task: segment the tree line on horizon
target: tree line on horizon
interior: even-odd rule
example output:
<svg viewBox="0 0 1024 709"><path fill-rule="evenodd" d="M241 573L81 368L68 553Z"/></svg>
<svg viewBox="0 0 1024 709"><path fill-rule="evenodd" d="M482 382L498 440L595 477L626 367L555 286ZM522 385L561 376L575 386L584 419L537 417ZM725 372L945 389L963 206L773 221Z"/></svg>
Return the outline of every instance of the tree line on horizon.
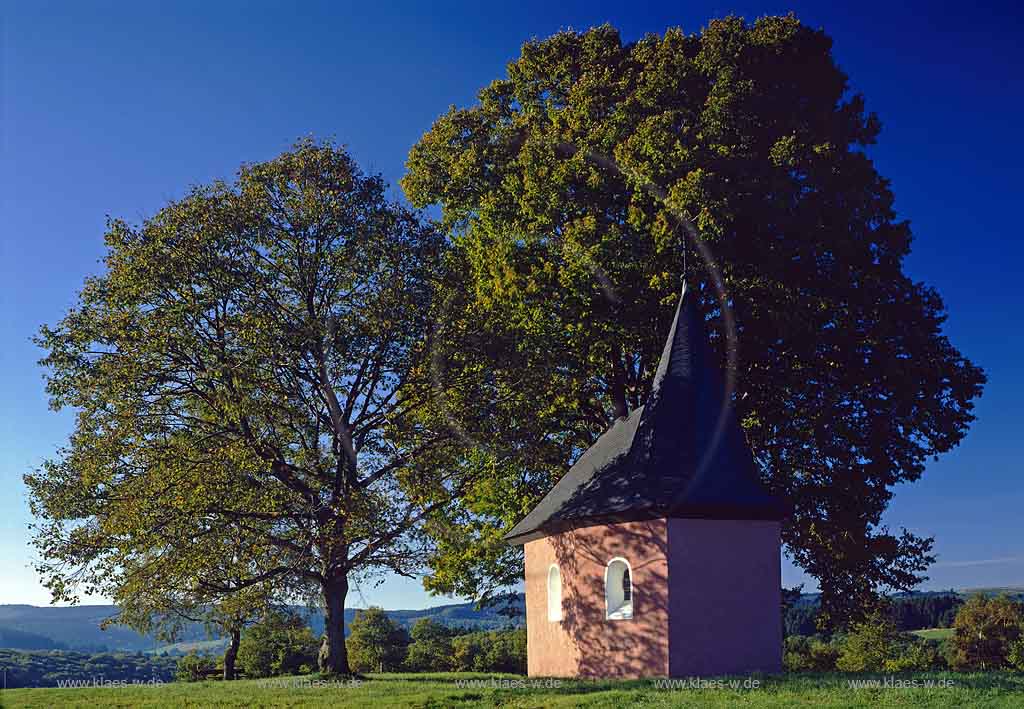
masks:
<svg viewBox="0 0 1024 709"><path fill-rule="evenodd" d="M890 600L887 608L875 611L844 630L831 634L817 633L815 627L795 628L787 617L783 665L788 673L972 671L1024 670L1024 606L1021 597L976 593L965 600L956 594L936 593ZM346 645L352 670L359 673L394 672L494 672L523 674L526 666L526 631L523 627L484 631L447 626L429 618L420 618L408 629L388 617L386 612L373 607L356 613ZM194 651L182 656L153 653L86 653L62 650L28 651L0 649L0 663L7 672L8 687L111 686L177 681L199 681L222 675L225 657ZM237 656L240 674L249 679L314 673L319 641L305 619L291 611L273 611L246 629ZM918 628L942 627L951 609L952 615L948 637L936 640L906 632ZM788 609L792 613L816 605L808 603Z"/></svg>
<svg viewBox="0 0 1024 709"><path fill-rule="evenodd" d="M928 603L926 598L900 599L919 603L902 603L902 610L894 605L883 605L845 629L830 636L812 632L788 634L784 642L783 664L786 672L879 672L898 673L953 670L963 672L1024 671L1024 603L1017 597L977 593L964 600L956 596L934 596L939 605ZM942 611L938 621L951 619L947 627L951 630L946 637L935 639L908 633L905 625L918 623L919 614ZM944 604L954 598L959 602L951 608L941 610Z"/></svg>
<svg viewBox="0 0 1024 709"><path fill-rule="evenodd" d="M493 602L521 579L523 553L501 539L612 421L643 404L683 277L698 294L720 361L734 361L735 403L766 487L793 504L782 531L786 552L822 589L818 626L844 629L876 610L882 591L911 589L925 578L934 540L880 524L895 485L920 478L927 460L955 447L966 433L986 376L943 335L944 307L938 292L903 273L912 232L894 213L892 191L866 154L881 128L832 57L830 37L789 17L713 20L698 34L674 29L627 44L608 26L526 42L505 75L479 91L477 104L445 113L412 148L401 183L410 204L390 198L380 175L367 175L337 143L304 138L272 161L244 164L233 181L197 186L139 223L109 220L103 274L86 278L76 305L37 335L52 408L75 410L75 431L54 457L26 475L40 572L55 601L102 593L120 608L114 621L170 638L186 623L201 622L230 638L223 674L231 678L244 631L281 603L307 602L325 613L316 664L323 673L347 674L352 666L342 628L351 584L372 583L384 572L423 577L427 590Z"/></svg>

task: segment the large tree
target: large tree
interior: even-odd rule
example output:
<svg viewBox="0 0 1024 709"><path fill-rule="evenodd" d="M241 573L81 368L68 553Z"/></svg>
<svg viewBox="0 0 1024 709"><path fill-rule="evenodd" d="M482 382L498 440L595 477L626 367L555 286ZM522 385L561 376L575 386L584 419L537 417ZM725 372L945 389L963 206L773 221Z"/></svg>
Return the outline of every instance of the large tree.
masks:
<svg viewBox="0 0 1024 709"><path fill-rule="evenodd" d="M154 553L201 555L205 532L222 541L240 531L247 563L233 566L231 578L206 577L204 585L226 594L267 583L320 596L327 624L319 662L324 672L348 672L342 624L350 576L387 569L400 574L415 574L423 559L422 521L461 491L460 468L435 464L451 437L447 427L428 427L418 412L433 394L423 363L433 282L446 241L415 213L388 199L381 178L363 174L342 148L305 141L270 162L243 166L233 184L218 183L194 189L137 226L116 219L109 225L104 274L87 280L78 304L56 327L44 327L40 336L53 406L77 409L76 428L66 449L27 477L44 577L58 599L74 598L79 589L110 591L109 583L144 569Z"/></svg>
<svg viewBox="0 0 1024 709"><path fill-rule="evenodd" d="M966 432L985 377L943 335L944 305L935 290L906 276L902 267L912 239L909 224L896 218L892 191L865 151L879 135L879 122L834 63L830 38L791 17L764 17L751 25L736 17L711 22L697 35L675 29L625 45L609 26L528 42L502 77L480 91L478 104L442 115L411 151L403 187L415 206L440 205L465 276L448 298L466 313L450 323L449 347L472 335L484 344L460 362L444 354L451 373L485 369L493 397L483 403L486 419L466 408L463 428L480 442L499 474L482 478L435 531L440 544L429 583L436 589L483 595L518 579L517 550L502 546L499 535L529 509L576 456L614 420L643 403L671 316L688 252L687 277L700 295L721 362L733 361L736 405L766 483L794 504L783 534L789 555L822 586L824 622L834 625L859 615L880 588L908 588L921 581L933 541L880 525L895 485L920 478L926 460L956 446Z"/></svg>

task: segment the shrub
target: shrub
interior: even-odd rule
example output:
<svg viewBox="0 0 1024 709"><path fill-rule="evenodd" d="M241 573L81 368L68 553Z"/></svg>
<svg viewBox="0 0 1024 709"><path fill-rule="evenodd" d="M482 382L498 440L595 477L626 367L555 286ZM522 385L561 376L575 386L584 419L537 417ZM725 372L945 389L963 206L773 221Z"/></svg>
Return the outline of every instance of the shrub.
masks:
<svg viewBox="0 0 1024 709"><path fill-rule="evenodd" d="M177 663L176 680L181 681L192 682L204 680L209 673L213 672L216 668L215 661L210 657L204 655L200 655L193 652L186 655L179 659Z"/></svg>
<svg viewBox="0 0 1024 709"><path fill-rule="evenodd" d="M316 665L318 641L303 619L293 614L273 611L269 613L259 622L248 628L242 636L236 661L248 677L263 677L301 673L304 667L309 668Z"/></svg>
<svg viewBox="0 0 1024 709"><path fill-rule="evenodd" d="M1005 596L988 597L979 594L970 598L958 611L954 621L953 654L952 663L957 670L994 670L1014 666L1021 658L1021 652L1018 648L1024 624L1024 606Z"/></svg>
<svg viewBox="0 0 1024 709"><path fill-rule="evenodd" d="M785 669L792 672L827 672L835 670L839 651L835 645L819 638L799 635L786 637L784 649L783 661Z"/></svg>
<svg viewBox="0 0 1024 709"><path fill-rule="evenodd" d="M884 670L887 661L895 658L898 653L897 648L898 634L892 621L885 613L876 610L863 621L854 624L849 634L842 640L836 666L840 670L850 672L876 672Z"/></svg>
<svg viewBox="0 0 1024 709"><path fill-rule="evenodd" d="M884 661L884 670L888 672L905 672L939 670L947 669L947 663L937 642L916 639L911 636L906 641L895 646L895 655Z"/></svg>
<svg viewBox="0 0 1024 709"><path fill-rule="evenodd" d="M808 656L809 658L809 639L803 635L791 635L784 638L783 646L783 665L785 670L789 672L808 671L809 667Z"/></svg>

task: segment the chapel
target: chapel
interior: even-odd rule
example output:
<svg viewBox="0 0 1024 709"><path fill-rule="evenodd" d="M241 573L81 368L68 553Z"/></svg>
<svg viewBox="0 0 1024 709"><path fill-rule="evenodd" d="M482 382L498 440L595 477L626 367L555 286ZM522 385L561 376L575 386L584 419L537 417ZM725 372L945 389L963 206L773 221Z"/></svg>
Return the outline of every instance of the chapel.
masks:
<svg viewBox="0 0 1024 709"><path fill-rule="evenodd" d="M765 490L709 344L695 295L684 286L645 405L618 420L585 451L551 490L505 537L507 542L524 546L528 674L547 677L684 677L782 671L780 531L788 506Z"/></svg>

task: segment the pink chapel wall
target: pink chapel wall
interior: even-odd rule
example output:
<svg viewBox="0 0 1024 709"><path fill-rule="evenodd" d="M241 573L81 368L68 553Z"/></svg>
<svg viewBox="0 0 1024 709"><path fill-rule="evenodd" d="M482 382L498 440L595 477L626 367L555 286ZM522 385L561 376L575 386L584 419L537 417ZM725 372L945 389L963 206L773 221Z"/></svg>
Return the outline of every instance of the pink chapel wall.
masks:
<svg viewBox="0 0 1024 709"><path fill-rule="evenodd" d="M580 528L529 542L525 546L525 572L527 616L528 674L532 676L633 677L667 675L669 670L668 641L667 525L664 519ZM606 620L604 576L607 563L616 556L628 559L632 570L634 618L628 620ZM561 573L562 587L562 622L549 622L547 611L547 576L550 565L557 562Z"/></svg>
<svg viewBox="0 0 1024 709"><path fill-rule="evenodd" d="M781 644L779 522L658 519L581 528L529 542L525 546L525 572L529 676L631 677L703 675L781 670ZM616 556L629 560L633 581L633 619L606 620L604 577L607 563ZM548 620L547 576L552 563L558 563L562 586L562 621Z"/></svg>

